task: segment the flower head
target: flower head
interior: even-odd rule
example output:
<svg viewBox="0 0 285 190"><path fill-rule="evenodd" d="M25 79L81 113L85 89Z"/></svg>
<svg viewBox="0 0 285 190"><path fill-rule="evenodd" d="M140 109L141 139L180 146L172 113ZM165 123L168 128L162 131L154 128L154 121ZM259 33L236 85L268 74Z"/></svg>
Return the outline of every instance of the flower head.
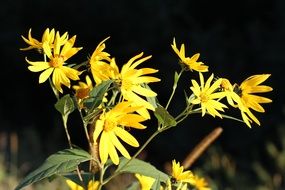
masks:
<svg viewBox="0 0 285 190"><path fill-rule="evenodd" d="M112 68L109 63L111 62L110 54L104 51L105 47L106 47L104 42L109 39L109 37L100 42L94 51L90 59L91 71L96 84L97 85L99 85L102 81L109 80L111 77Z"/></svg>
<svg viewBox="0 0 285 190"><path fill-rule="evenodd" d="M223 108L227 108L227 106L220 102L219 103L219 99L221 99L226 96L226 93L217 91L219 88L222 81L222 79L220 79L216 80L212 85L211 83L214 77L213 73L206 82L205 84L204 82L204 78L202 74L203 73L199 73L201 86L195 80L191 80L193 86L190 88L193 92L196 98L190 103L195 104L200 104L201 106L202 112L202 116L204 116L206 112L213 116L213 117L217 116L221 118L222 118L221 114L217 111L224 111Z"/></svg>
<svg viewBox="0 0 285 190"><path fill-rule="evenodd" d="M209 188L208 185L207 181L203 178L196 175L194 175L194 181L193 179L194 183L192 185L196 188L194 189L201 190L211 190L210 186Z"/></svg>
<svg viewBox="0 0 285 190"><path fill-rule="evenodd" d="M109 156L114 164L119 164L119 158L116 149L118 149L121 154L126 158L130 159L130 155L121 143L117 137L118 137L125 142L130 145L134 147L138 147L139 145L138 141L128 132L123 128L126 127L140 129L145 129L146 127L139 122L143 122L146 119L139 115L134 113L140 107L131 107L131 102L122 102L117 104L114 108L108 111L104 111L100 116L100 118L95 122L95 128L93 138L95 142L100 136L99 143L99 155L102 163L106 163Z"/></svg>
<svg viewBox="0 0 285 190"><path fill-rule="evenodd" d="M135 176L138 180L140 183L141 190L150 190L152 186L155 181L155 179L151 177L146 176L138 174L135 174Z"/></svg>
<svg viewBox="0 0 285 190"><path fill-rule="evenodd" d="M42 52L43 48L43 44L46 43L47 43L52 47L54 42L55 36L55 31L53 28L51 31L48 27L44 32L42 36L42 37L41 41L37 40L38 39L33 38L31 33L32 29L29 30L28 39L22 36L21 36L24 41L30 46L26 48L22 48L19 50L23 50L23 51L32 49L36 49ZM62 40L61 40L63 44L62 45L68 40L68 36L67 32L61 36Z"/></svg>
<svg viewBox="0 0 285 190"><path fill-rule="evenodd" d="M147 84L153 82L157 82L161 80L157 78L150 76L146 76L144 75L152 74L158 72L158 70L150 68L145 68L137 69L136 67L145 61L151 58L151 56L146 56L148 57L141 58L143 55L143 53L137 55L132 58L124 65L123 66L120 73L120 77L119 79L121 83L121 92L123 96L124 99L133 102L131 106L140 106L141 108L137 110L138 113L144 117L148 119L150 118L149 114L147 110L147 109L151 110L155 110L154 106L144 99L143 97L154 97L158 95L155 92L150 89L142 85Z"/></svg>
<svg viewBox="0 0 285 190"><path fill-rule="evenodd" d="M75 80L79 80L80 72L74 69L64 65L66 60L67 60L75 54L82 48L74 48L73 46L75 42L76 36L74 36L65 43L61 49L61 47L65 39L61 37L57 31L54 42L54 46L52 46L47 42L43 42L43 49L45 54L49 59L49 61L40 61L34 62L27 60L27 61L31 66L28 67L29 71L36 72L44 71L40 75L39 79L39 83L44 83L52 74L52 81L56 89L62 93L63 91L61 87L61 83L69 88L70 86L70 79Z"/></svg>
<svg viewBox="0 0 285 190"><path fill-rule="evenodd" d="M73 88L75 91L75 96L77 97L79 105L80 104L81 104L84 99L89 97L89 93L93 88L92 82L89 76L87 74L86 76L86 83L80 81L78 84L79 85L74 85Z"/></svg>
<svg viewBox="0 0 285 190"><path fill-rule="evenodd" d="M67 179L69 180L66 180L67 185L68 185L71 190L83 190L85 189L81 186L77 184L71 180ZM87 190L97 190L99 187L99 181L91 181L93 180L89 181L88 185Z"/></svg>
<svg viewBox="0 0 285 190"><path fill-rule="evenodd" d="M183 166L180 166L180 163L175 160L173 160L172 163L172 171L171 173L172 179L173 177L175 181L180 182L193 183L193 177L194 177L192 172L188 170L189 171L184 171L184 170Z"/></svg>
<svg viewBox="0 0 285 190"><path fill-rule="evenodd" d="M250 127L252 122L253 121L259 125L260 125L260 123L258 119L253 115L250 109L251 109L258 112L264 113L265 111L263 107L259 104L266 103L271 103L272 101L271 99L256 95L254 94L257 93L263 93L272 91L273 89L272 87L264 85L259 85L262 83L271 76L269 75L271 74L262 74L258 75L254 75L250 77L249 77L242 82L240 86L236 84L235 86L234 84L234 90L240 97L240 103L237 105L241 111L242 117L245 123Z"/></svg>
<svg viewBox="0 0 285 190"><path fill-rule="evenodd" d="M204 65L204 63L202 62L197 62L199 58L200 54L198 53L194 54L191 58L189 57L185 57L185 46L183 43L181 46L180 51L177 47L176 42L174 37L173 41L173 45L172 43L171 46L175 53L179 56L181 63L185 65L188 69L192 71L193 70L200 72L207 72L208 70L208 66Z"/></svg>

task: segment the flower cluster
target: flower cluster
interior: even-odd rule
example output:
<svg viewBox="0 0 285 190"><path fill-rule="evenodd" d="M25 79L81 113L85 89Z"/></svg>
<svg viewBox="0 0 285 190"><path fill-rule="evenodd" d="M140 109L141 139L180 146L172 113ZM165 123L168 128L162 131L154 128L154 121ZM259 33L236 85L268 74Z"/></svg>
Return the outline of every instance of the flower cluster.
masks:
<svg viewBox="0 0 285 190"><path fill-rule="evenodd" d="M193 86L189 88L193 91L194 97L190 103L195 105L199 105L203 116L207 113L213 116L213 117L217 116L222 118L222 114L219 112L224 112L224 108L229 108L221 101L225 96L229 105L240 110L242 118L248 127L251 127L251 123L254 122L260 126L260 122L254 115L251 110L251 109L258 112L265 112L264 108L259 104L264 103L268 103L272 102L271 99L259 96L254 93L262 93L269 92L273 90L270 86L259 85L269 78L270 74L264 74L254 75L249 77L245 80L239 85L235 83L233 85L228 79L224 78L219 78L214 80L214 76L212 73L205 83L204 76L201 72L208 72L208 67L201 62L197 62L200 54L196 54L190 58L185 56L185 47L182 43L180 50L177 47L176 43L174 38L173 42L172 47L174 51L178 56L183 67L187 67L191 71L199 71L200 84L195 79L191 80Z"/></svg>
<svg viewBox="0 0 285 190"><path fill-rule="evenodd" d="M70 150L81 156L74 161L66 164L76 163L78 177L84 185L78 165L82 161L90 160L90 171L93 180L89 181L84 187L71 180L65 181L71 189L99 189L120 173L129 172L134 173L142 190L148 190L154 187L167 190L175 189L180 190L194 189L201 190L210 190L206 181L194 174L190 170L184 171L184 167L174 160L172 162L172 173L167 175L159 171L145 162L140 162L136 158L151 140L160 133L175 126L191 114L199 113L203 116L208 114L214 117L239 119L229 116L224 113L229 106L240 110L242 121L250 128L252 123L261 124L252 111L265 112L261 104L270 103L271 99L256 94L273 91L270 86L262 85L263 82L269 78L270 74L253 75L245 80L240 84L233 83L228 79L215 77L212 73L208 78L204 78L209 71L209 66L198 60L201 54L197 53L190 57L186 57L184 43L179 49L174 38L171 47L178 56L181 69L179 73L175 72L172 92L165 107L157 99L157 93L148 85L161 80L154 76L159 70L147 67L141 67L142 64L149 60L152 56L144 56L143 52L135 55L123 64L117 64L115 57L106 51L106 41L110 38L107 37L98 44L91 55L87 60L79 64L69 64L70 59L82 49L82 47L75 47L76 35L70 38L68 32L61 35L59 31L49 28L44 31L41 41L34 38L29 30L28 38L22 37L29 46L20 50L24 51L36 49L43 56L43 60L32 61L26 57L29 70L33 72L41 72L39 76L39 83L45 83L48 79L57 99L56 108L61 113ZM181 74L187 71L198 72L199 81L192 79L189 86L190 96L186 95L186 108L176 116L172 116L168 109L176 90ZM68 115L77 108L81 117L86 137L89 144L89 153L83 152L74 147L69 134L67 124ZM157 129L142 146L132 133L134 129L142 130L148 128L143 122L150 119L153 114L158 121ZM105 171L112 165L117 168L113 175L105 177ZM133 156L128 152L128 147L141 147ZM22 183L25 185L38 178L33 176L31 181L30 176ZM57 174L61 171L56 170L56 173L48 172L37 174L41 177L47 173L51 174ZM99 179L94 181L96 172L100 172ZM48 166L51 167L53 159L48 159ZM132 163L137 163L141 167L134 167ZM76 168L73 164L70 168ZM59 155L63 155L62 151Z"/></svg>

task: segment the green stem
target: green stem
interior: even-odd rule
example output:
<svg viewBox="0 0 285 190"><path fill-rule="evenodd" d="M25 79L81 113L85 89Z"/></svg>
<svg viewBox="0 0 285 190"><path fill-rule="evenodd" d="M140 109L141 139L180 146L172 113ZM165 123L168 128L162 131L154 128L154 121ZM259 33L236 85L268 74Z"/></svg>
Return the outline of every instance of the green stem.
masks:
<svg viewBox="0 0 285 190"><path fill-rule="evenodd" d="M172 100L176 90L177 86L179 80L181 75L185 69L182 68L178 75L177 76L175 71L174 85L173 83L173 85L172 92L166 105L165 107L166 111L169 106Z"/></svg>

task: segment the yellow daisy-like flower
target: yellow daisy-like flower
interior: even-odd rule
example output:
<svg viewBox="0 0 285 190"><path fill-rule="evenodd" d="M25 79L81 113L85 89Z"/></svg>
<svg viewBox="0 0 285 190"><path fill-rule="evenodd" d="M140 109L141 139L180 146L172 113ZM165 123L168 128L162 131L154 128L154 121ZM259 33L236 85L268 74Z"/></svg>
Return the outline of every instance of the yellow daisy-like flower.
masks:
<svg viewBox="0 0 285 190"><path fill-rule="evenodd" d="M151 74L158 72L158 70L150 68L146 68L136 69L136 67L145 61L151 58L151 56L146 56L148 57L140 58L144 55L141 53L132 58L124 65L123 66L120 73L121 91L122 94L124 99L133 102L131 106L141 106L141 109L137 110L138 113L147 119L151 118L147 110L147 109L151 110L155 110L154 106L144 99L141 97L154 97L158 95L153 91L144 87L143 84L147 84L152 82L156 82L160 81L160 79L150 76L146 76L144 75Z"/></svg>
<svg viewBox="0 0 285 190"><path fill-rule="evenodd" d="M63 92L61 85L62 84L69 88L70 86L70 79L75 80L79 80L79 76L81 72L67 66L64 66L66 60L67 60L75 54L82 48L74 48L73 46L75 42L76 36L74 36L65 43L61 49L62 44L64 40L57 31L54 43L54 48L52 48L48 42L43 42L43 49L49 60L48 62L42 61L33 62L28 60L27 61L31 66L28 67L29 71L36 72L44 71L40 75L39 79L39 83L44 83L52 74L52 81L55 87L59 92Z"/></svg>
<svg viewBox="0 0 285 190"><path fill-rule="evenodd" d="M67 179L69 180L66 180L67 185L68 185L71 190L83 190L85 189L81 186L77 184L71 180ZM88 185L87 190L98 190L100 182L99 184L99 181L91 181L93 180L89 181Z"/></svg>
<svg viewBox="0 0 285 190"><path fill-rule="evenodd" d="M118 149L121 154L126 158L130 159L130 156L128 152L121 143L117 137L118 137L125 142L130 145L134 147L138 147L139 145L138 141L128 132L124 128L124 127L140 129L145 129L146 127L140 123L146 120L146 119L139 115L134 113L140 107L131 107L131 102L122 102L117 104L114 108L108 111L104 111L100 116L100 118L96 121L95 125L95 129L93 135L94 143L100 136L99 143L99 155L102 163L106 163L109 156L114 164L119 164L119 158L116 149Z"/></svg>
<svg viewBox="0 0 285 190"><path fill-rule="evenodd" d="M50 30L48 27L44 32L42 36L42 37L41 41L38 40L32 37L31 31L32 29L29 30L28 39L23 36L21 36L24 41L30 46L26 48L21 48L20 50L26 51L25 50L37 49L41 52L42 52L44 43L48 43L52 48L53 46L53 45L55 37L55 31L54 29ZM68 34L66 31L61 37L62 46L68 39Z"/></svg>
<svg viewBox="0 0 285 190"><path fill-rule="evenodd" d="M104 42L109 39L109 37L100 42L94 51L90 59L91 71L96 84L97 85L99 85L102 81L109 80L111 76L110 75L112 68L109 64L111 61L110 54L104 51L105 47L106 47Z"/></svg>
<svg viewBox="0 0 285 190"><path fill-rule="evenodd" d="M190 103L195 104L200 104L201 106L202 112L202 116L204 116L206 112L213 116L213 117L217 116L221 118L222 118L221 114L217 111L224 111L223 108L227 108L227 106L220 102L218 101L227 95L226 94L225 92L219 92L218 90L221 84L222 80L223 79L220 79L216 80L211 86L211 83L214 77L213 73L206 82L205 84L204 82L204 78L202 74L203 73L199 73L201 86L195 80L191 80L193 86L190 88L193 92L195 96L195 99Z"/></svg>
<svg viewBox="0 0 285 190"><path fill-rule="evenodd" d="M150 190L152 186L155 181L155 179L151 177L146 176L138 174L135 174L135 176L138 180L140 183L141 190Z"/></svg>
<svg viewBox="0 0 285 190"><path fill-rule="evenodd" d="M78 101L78 102L80 105L83 99L84 101L84 99L89 97L89 94L90 92L93 88L92 82L89 76L87 74L86 77L86 83L80 81L78 84L79 85L74 85L73 88L75 91L75 96L77 97Z"/></svg>
<svg viewBox="0 0 285 190"><path fill-rule="evenodd" d="M207 181L203 178L196 175L194 175L194 183L192 184L195 188L197 190L211 190L211 189L208 185Z"/></svg>
<svg viewBox="0 0 285 190"><path fill-rule="evenodd" d="M180 163L175 160L173 160L172 163L172 170L171 174L172 178L174 178L175 181L180 182L184 182L192 184L194 183L194 176L192 172L188 170L189 171L184 171L184 170L183 166L180 166Z"/></svg>
<svg viewBox="0 0 285 190"><path fill-rule="evenodd" d="M262 74L258 75L254 75L248 78L242 82L240 86L236 85L234 85L234 90L240 97L241 103L237 105L241 111L241 114L244 121L249 127L251 127L250 123L253 121L259 125L260 125L260 123L258 119L254 116L250 110L251 109L255 110L255 111L263 113L265 112L264 108L259 104L264 103L271 103L272 101L271 99L255 95L255 93L263 93L272 91L273 89L272 87L264 85L259 85L262 83L270 77L270 74Z"/></svg>
<svg viewBox="0 0 285 190"><path fill-rule="evenodd" d="M188 69L192 71L193 70L200 72L208 72L208 66L204 65L204 63L202 62L197 62L200 56L200 54L198 53L194 54L191 58L189 57L185 57L185 46L183 43L181 46L180 51L177 47L176 42L174 37L173 41L173 45L172 43L171 46L175 53L179 56L181 63L188 67Z"/></svg>
<svg viewBox="0 0 285 190"><path fill-rule="evenodd" d="M240 104L241 102L240 98L238 94L234 92L234 87L230 82L228 79L224 78L223 77L220 85L221 92L222 91L226 93L227 102L232 106L235 107L237 107L237 104Z"/></svg>

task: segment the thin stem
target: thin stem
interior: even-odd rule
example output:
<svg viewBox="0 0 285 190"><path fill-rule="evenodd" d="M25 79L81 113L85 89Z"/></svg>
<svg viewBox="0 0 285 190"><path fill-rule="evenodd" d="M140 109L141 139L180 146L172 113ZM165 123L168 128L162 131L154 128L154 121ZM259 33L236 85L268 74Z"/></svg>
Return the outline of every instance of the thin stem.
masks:
<svg viewBox="0 0 285 190"><path fill-rule="evenodd" d="M181 75L185 69L182 68L178 75L176 77L176 72L175 75L174 82L172 90L172 92L166 105L165 107L166 111L169 106L175 93L177 86L179 80Z"/></svg>
<svg viewBox="0 0 285 190"><path fill-rule="evenodd" d="M71 139L68 131L67 124L67 117L66 117L62 115L61 114L63 123L66 136L68 141L69 147L71 149L73 148L72 145ZM54 92L54 94L57 100L59 100L60 97L59 96L58 90L55 87L51 80L51 78L49 78L49 82L53 92ZM77 165L76 171L81 183L83 184L81 185L84 185L83 180L83 179L79 170L79 168ZM44 54L44 61L47 62L46 54Z"/></svg>
<svg viewBox="0 0 285 190"><path fill-rule="evenodd" d="M72 144L69 132L68 133L67 122L67 118L62 115L62 119L64 126L66 136L68 141L69 147L70 149L74 148L72 146Z"/></svg>

